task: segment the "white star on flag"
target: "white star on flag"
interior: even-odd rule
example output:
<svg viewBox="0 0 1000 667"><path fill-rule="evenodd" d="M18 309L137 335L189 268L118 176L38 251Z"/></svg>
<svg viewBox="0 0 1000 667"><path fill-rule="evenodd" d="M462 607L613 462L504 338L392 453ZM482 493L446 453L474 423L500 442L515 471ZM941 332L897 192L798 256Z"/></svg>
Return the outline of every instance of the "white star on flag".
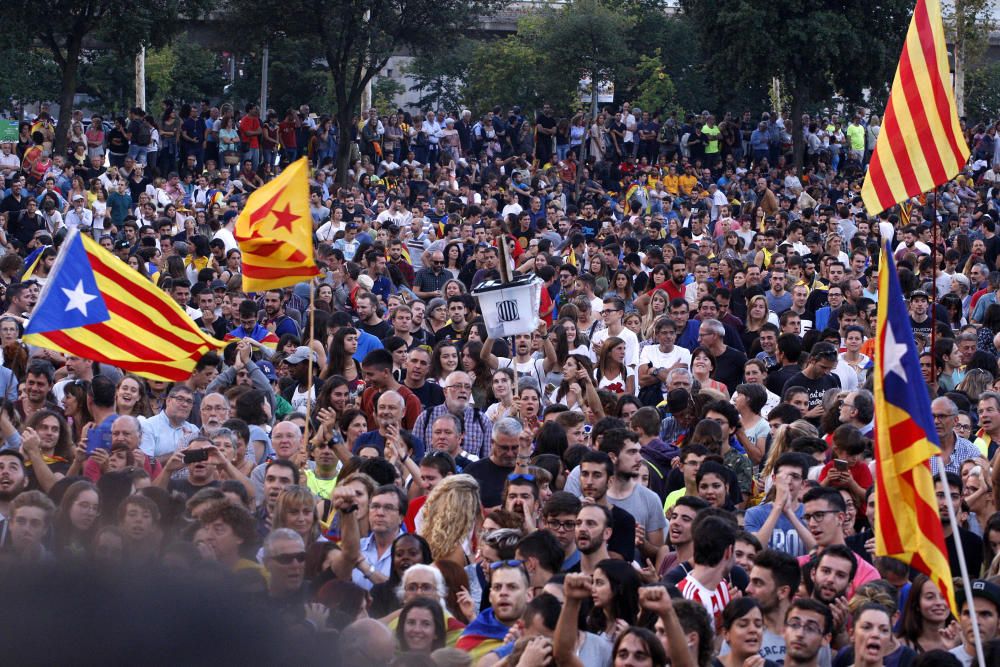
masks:
<svg viewBox="0 0 1000 667"><path fill-rule="evenodd" d="M887 321L886 326L884 344L882 352L885 363L884 368L886 377L891 373L898 375L905 383L908 379L902 364L902 359L907 351L907 345L904 343L896 343L894 336L893 327Z"/></svg>
<svg viewBox="0 0 1000 667"><path fill-rule="evenodd" d="M68 300L65 310L67 312L73 309L80 311L85 317L88 315L87 308L87 304L91 301L97 299L97 295L88 294L84 289L82 280L81 279L73 290L61 288Z"/></svg>

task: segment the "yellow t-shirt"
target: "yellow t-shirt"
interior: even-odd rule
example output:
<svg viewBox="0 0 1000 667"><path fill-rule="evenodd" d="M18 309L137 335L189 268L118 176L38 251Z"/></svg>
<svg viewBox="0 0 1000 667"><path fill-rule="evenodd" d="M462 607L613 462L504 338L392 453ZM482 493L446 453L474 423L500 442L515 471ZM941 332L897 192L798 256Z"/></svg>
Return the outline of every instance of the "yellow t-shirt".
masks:
<svg viewBox="0 0 1000 667"><path fill-rule="evenodd" d="M684 195L690 195L693 188L697 183L697 178L692 174L686 174L679 176L679 185L680 193Z"/></svg>
<svg viewBox="0 0 1000 667"><path fill-rule="evenodd" d="M719 144L719 139L721 132L718 125L711 127L706 124L701 130L702 134L705 135L705 154L714 154L719 153L720 149Z"/></svg>
<svg viewBox="0 0 1000 667"><path fill-rule="evenodd" d="M679 195L679 187L680 183L678 174L665 174L662 179L665 190L675 197Z"/></svg>

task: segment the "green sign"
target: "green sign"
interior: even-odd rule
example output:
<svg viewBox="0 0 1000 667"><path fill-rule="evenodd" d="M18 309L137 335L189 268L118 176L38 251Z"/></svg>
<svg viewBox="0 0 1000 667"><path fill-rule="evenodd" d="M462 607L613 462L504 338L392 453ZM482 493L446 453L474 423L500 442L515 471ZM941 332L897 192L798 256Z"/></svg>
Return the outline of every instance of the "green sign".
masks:
<svg viewBox="0 0 1000 667"><path fill-rule="evenodd" d="M17 121L0 120L0 142L17 142L19 137L19 125Z"/></svg>

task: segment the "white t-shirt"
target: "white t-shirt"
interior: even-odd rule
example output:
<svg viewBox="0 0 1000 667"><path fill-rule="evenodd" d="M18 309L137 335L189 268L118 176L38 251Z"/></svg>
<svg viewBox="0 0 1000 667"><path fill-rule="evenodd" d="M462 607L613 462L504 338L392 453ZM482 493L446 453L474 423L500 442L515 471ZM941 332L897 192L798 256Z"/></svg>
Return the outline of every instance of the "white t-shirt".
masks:
<svg viewBox="0 0 1000 667"><path fill-rule="evenodd" d="M629 367L630 373L635 373L639 362L639 342L636 335L629 329L625 328L616 336L625 341L626 349L625 360L625 364ZM592 338L592 345L602 343L611 335L608 329L604 329L595 332Z"/></svg>
<svg viewBox="0 0 1000 667"><path fill-rule="evenodd" d="M535 380L541 393L544 389L546 376L543 359L532 359L527 362L519 362L515 363L512 359L504 357L498 357L498 368L513 368L519 381L522 377L529 377Z"/></svg>
<svg viewBox="0 0 1000 667"><path fill-rule="evenodd" d="M225 252L227 253L232 249L238 248L238 244L232 231L231 231L225 227L221 227L214 235L213 239L219 239L223 241L225 245Z"/></svg>
<svg viewBox="0 0 1000 667"><path fill-rule="evenodd" d="M665 353L660 350L659 345L647 345L640 350L638 366L641 367L644 365L651 364L653 369L658 368L670 368L679 362L683 362L685 367L689 366L691 358L691 354L689 350L680 346L675 345L671 351Z"/></svg>

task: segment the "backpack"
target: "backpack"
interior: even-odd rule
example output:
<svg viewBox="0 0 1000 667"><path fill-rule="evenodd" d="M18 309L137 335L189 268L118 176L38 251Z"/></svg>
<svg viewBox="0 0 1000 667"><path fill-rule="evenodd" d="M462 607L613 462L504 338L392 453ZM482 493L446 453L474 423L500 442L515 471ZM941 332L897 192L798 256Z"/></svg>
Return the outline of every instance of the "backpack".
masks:
<svg viewBox="0 0 1000 667"><path fill-rule="evenodd" d="M151 133L148 125L144 122L139 121L138 128L132 133L132 143L141 146L148 146L151 141Z"/></svg>
<svg viewBox="0 0 1000 667"><path fill-rule="evenodd" d="M664 123L660 130L658 141L661 144L677 144L677 129L675 126L671 126Z"/></svg>

